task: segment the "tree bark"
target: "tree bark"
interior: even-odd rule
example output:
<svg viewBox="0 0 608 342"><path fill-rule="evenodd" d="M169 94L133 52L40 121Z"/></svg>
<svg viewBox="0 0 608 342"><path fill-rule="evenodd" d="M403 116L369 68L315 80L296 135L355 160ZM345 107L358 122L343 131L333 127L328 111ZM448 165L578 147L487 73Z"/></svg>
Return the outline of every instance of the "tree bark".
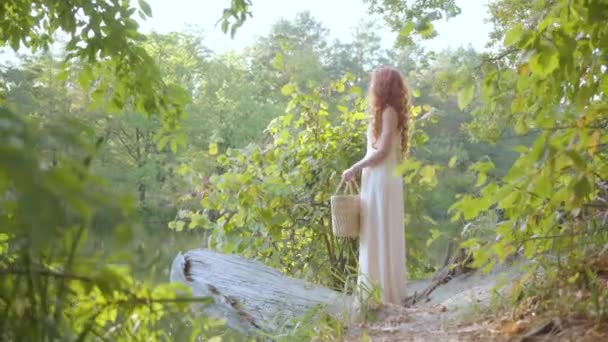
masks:
<svg viewBox="0 0 608 342"><path fill-rule="evenodd" d="M194 310L200 311L206 315L225 319L228 326L243 333L249 333L262 331L268 333L277 332L280 328L293 326L301 316L318 307L337 315L344 313L350 302L349 297L333 290L289 277L259 262L245 259L234 255L225 255L202 249L177 254L173 262L170 275L172 282L178 282L188 285L195 297L212 297L215 303L207 307L195 306Z"/></svg>

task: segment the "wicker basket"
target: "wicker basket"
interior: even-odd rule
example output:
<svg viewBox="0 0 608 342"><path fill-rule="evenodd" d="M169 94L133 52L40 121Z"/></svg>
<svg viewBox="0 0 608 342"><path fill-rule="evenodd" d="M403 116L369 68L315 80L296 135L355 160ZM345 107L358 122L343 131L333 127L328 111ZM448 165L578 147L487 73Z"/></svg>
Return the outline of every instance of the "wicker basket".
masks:
<svg viewBox="0 0 608 342"><path fill-rule="evenodd" d="M339 194L341 188L344 183L342 180L336 189L336 193L331 198L331 210L333 233L335 237L354 238L358 238L360 227L360 203L359 188L355 181L353 182L346 183L344 194ZM353 183L355 189L353 189Z"/></svg>

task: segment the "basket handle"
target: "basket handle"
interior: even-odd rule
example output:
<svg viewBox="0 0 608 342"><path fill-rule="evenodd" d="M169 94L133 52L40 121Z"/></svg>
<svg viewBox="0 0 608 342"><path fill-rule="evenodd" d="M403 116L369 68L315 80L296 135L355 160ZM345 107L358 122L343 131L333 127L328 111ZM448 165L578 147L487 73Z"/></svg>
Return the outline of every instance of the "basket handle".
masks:
<svg viewBox="0 0 608 342"><path fill-rule="evenodd" d="M344 182L344 178L343 180L342 178L336 190L335 195L337 195L344 184L346 183L345 189L345 193L350 194L356 194L360 193L360 189L358 183L355 181L348 182ZM353 183L354 185L354 190L353 187Z"/></svg>

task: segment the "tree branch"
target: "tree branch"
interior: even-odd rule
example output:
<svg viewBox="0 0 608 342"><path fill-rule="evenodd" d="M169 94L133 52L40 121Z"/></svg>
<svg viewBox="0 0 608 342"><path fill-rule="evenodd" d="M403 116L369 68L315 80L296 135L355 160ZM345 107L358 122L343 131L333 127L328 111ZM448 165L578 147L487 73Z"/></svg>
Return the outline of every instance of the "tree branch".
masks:
<svg viewBox="0 0 608 342"><path fill-rule="evenodd" d="M508 49L495 56L486 58L483 58L481 64L477 67L481 67L483 64L488 63L492 63L501 60L506 57L518 51L518 49L512 48L513 49Z"/></svg>
<svg viewBox="0 0 608 342"><path fill-rule="evenodd" d="M86 282L92 282L95 280L89 277L69 274L51 271L49 270L32 270L14 269L8 268L10 269L0 269L0 276L17 275L24 275L33 274L46 277L58 278L59 279L76 280Z"/></svg>
<svg viewBox="0 0 608 342"><path fill-rule="evenodd" d="M133 152L129 145L123 138L117 130L113 131L120 142L125 148L127 152L127 153L137 164L139 161L136 154ZM123 130L125 129L120 128L120 129L127 138L129 138L128 134Z"/></svg>

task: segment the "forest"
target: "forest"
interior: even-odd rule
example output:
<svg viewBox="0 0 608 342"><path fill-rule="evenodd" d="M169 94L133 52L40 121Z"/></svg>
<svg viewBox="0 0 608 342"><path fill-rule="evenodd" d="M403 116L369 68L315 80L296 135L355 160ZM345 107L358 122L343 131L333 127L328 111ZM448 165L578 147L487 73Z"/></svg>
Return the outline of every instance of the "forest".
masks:
<svg viewBox="0 0 608 342"><path fill-rule="evenodd" d="M207 305L213 299L191 296L189 287L169 282L170 262L179 251L203 248L260 262L286 275L337 291L351 291L357 272L357 241L333 237L329 202L343 171L364 154L369 72L379 65L392 65L404 74L412 94L410 148L408 158L395 170L405 179L404 193L408 280L431 279L456 249L466 252L469 267L483 273L517 258L525 266L503 296L494 300L491 318L506 316L512 323L530 316L559 317L562 331L574 326L596 335L579 335L572 340L602 340L608 336L608 30L608 0L488 0L488 16L493 28L485 52L465 47L435 51L424 49L422 41L436 37L435 22L460 15L458 0L362 0L381 21L364 20L352 30L352 41L331 40L329 30L308 11L274 22L269 32L239 51L217 52L198 29L167 33L142 33L137 22L153 16L153 8L143 0L3 0L0 6L0 48L17 56L0 64L0 339L8 341L235 341L259 339L232 331L219 318L193 313L192 305ZM343 340L349 324L324 315L310 315L269 340ZM255 0L231 0L217 17L227 40L247 29L247 20L255 16ZM380 28L389 28L397 37L391 49L382 46ZM353 340L372 340L365 333Z"/></svg>

